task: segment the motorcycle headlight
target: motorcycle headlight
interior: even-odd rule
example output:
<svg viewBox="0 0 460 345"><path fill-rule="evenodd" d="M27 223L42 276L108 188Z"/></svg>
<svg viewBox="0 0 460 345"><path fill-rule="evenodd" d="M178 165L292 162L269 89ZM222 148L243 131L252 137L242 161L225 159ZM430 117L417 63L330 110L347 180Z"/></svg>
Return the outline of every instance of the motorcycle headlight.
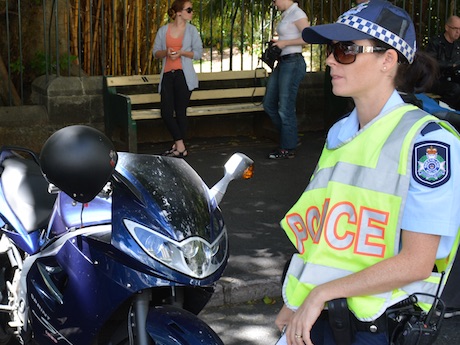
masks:
<svg viewBox="0 0 460 345"><path fill-rule="evenodd" d="M173 240L142 225L124 218L124 223L127 229L136 241L149 256L169 267L195 278L204 278L214 273L221 265L225 259L228 248L228 240L225 228L214 242L210 243L200 237L190 237L180 242Z"/></svg>

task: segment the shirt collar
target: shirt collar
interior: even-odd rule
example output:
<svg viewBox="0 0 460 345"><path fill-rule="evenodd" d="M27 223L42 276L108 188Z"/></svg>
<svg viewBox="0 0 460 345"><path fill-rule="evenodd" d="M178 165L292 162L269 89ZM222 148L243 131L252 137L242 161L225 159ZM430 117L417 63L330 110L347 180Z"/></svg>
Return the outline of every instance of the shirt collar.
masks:
<svg viewBox="0 0 460 345"><path fill-rule="evenodd" d="M336 148L341 145L352 139L356 135L359 130L359 122L356 109L355 107L352 112L346 117L335 124L330 130L327 137L327 144L328 148ZM398 92L395 89L392 94L386 103L377 117L379 117L387 113L388 111L404 102Z"/></svg>

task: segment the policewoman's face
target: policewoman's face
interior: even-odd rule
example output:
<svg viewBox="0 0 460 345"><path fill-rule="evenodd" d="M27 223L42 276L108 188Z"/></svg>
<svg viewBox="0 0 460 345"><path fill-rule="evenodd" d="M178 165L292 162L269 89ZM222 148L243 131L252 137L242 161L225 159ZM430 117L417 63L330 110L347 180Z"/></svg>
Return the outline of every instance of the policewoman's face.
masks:
<svg viewBox="0 0 460 345"><path fill-rule="evenodd" d="M338 96L349 97L358 97L364 95L374 88L382 77L378 70L382 67L378 60L384 59L383 54L377 53L366 53L350 54L342 49L333 49L333 52L328 55L326 62L330 68L331 80L334 94ZM358 46L372 47L373 45L370 40L357 40L352 42Z"/></svg>

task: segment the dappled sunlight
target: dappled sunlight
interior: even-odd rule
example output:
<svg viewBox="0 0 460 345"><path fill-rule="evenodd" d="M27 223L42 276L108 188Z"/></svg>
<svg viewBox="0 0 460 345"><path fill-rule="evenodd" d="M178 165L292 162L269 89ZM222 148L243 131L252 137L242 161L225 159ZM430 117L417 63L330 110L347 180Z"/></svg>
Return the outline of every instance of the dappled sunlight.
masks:
<svg viewBox="0 0 460 345"><path fill-rule="evenodd" d="M230 260L232 267L232 271L240 270L242 276L249 274L255 277L262 278L272 278L275 280L280 279L283 270L284 264L291 255L291 253L285 256L281 255L273 256L273 254L266 251L261 255L258 253L252 256L239 255L237 256L230 256Z"/></svg>
<svg viewBox="0 0 460 345"><path fill-rule="evenodd" d="M213 307L205 309L199 316L207 322L222 339L225 345L240 345L261 344L261 340L266 344L274 344L280 335L274 323L275 318L281 307L282 303L281 298L270 299L274 304L270 304L265 303L261 300L254 301L236 306Z"/></svg>

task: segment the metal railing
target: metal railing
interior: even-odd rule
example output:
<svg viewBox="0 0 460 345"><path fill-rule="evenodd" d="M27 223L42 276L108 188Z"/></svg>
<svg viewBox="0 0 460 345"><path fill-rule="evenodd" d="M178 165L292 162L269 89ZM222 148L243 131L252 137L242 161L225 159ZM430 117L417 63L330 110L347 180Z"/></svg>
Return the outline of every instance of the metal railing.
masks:
<svg viewBox="0 0 460 345"><path fill-rule="evenodd" d="M19 105L27 103L32 81L40 75L75 76L150 74L159 72L159 61L151 57L156 30L167 22L167 10L171 4L171 0L30 0L0 0L0 32L4 33L0 43L0 105ZM275 24L279 19L279 13L272 8L272 0L193 0L194 16L192 22L198 28L204 43L204 56L196 65L197 71L215 71L253 69L261 65L260 57L265 43L272 38ZM424 46L429 37L443 30L446 18L452 14L457 14L458 0L400 0L391 2L406 9L413 19L417 30L419 45ZM338 15L354 5L354 0L299 0L299 6L305 10L313 26L334 21ZM324 46L306 45L304 50L308 71L318 71L324 69Z"/></svg>

